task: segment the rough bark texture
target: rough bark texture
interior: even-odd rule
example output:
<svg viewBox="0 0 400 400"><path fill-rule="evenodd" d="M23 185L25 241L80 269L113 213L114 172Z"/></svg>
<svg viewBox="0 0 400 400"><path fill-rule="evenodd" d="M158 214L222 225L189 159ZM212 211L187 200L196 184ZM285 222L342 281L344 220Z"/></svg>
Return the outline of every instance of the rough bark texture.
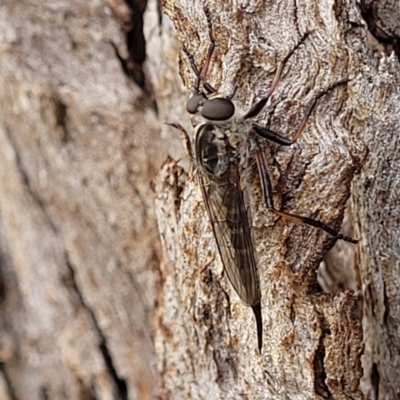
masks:
<svg viewBox="0 0 400 400"><path fill-rule="evenodd" d="M264 209L260 196L260 184L255 173L251 192L263 298L264 336L264 354L257 355L255 325L251 310L242 305L224 275L199 189L178 163L170 158L164 166L158 182L156 207L165 258L161 268L161 282L156 313L156 350L165 398L267 398L275 399L348 398L364 398L394 399L398 397L398 356L400 349L393 331L399 318L394 304L398 301L398 255L394 241L397 219L392 216L389 235L369 230L371 226L385 226L390 213L383 208L379 220L375 217L377 192L384 185L397 187L396 171L388 169L395 163L398 96L399 90L397 85L399 66L395 39L389 44L374 35L370 21L376 18L366 2L360 8L353 2L311 1L297 3L256 1L227 3L212 0L208 4L218 45L209 75L211 84L227 94L237 85L236 101L244 109L267 91L278 63L298 41L306 30L312 34L290 60L282 81L265 112L258 118L276 130L291 136L311 98L332 83L346 77L352 79L347 85L322 98L299 142L290 148L267 146L266 153L270 163L277 205L289 211L318 218L339 228L346 202L352 190L353 207L350 218L357 220L355 235L361 238L359 246L343 245L334 258L326 259L326 265L339 264L339 269L357 268L329 285L335 295L317 292L316 273L319 263L333 243L332 239L319 231L275 218ZM208 44L207 23L201 3L166 0L163 8L173 22L179 41L187 46L201 66ZM367 344L364 361L367 373L360 391L362 345L362 331L359 319L358 299L364 294L364 334ZM187 88L193 85L194 77L185 55L180 52L180 71ZM392 199L390 211L398 215L397 195L382 194L385 206ZM387 282L382 286L382 263L386 265ZM170 35L169 27L163 23L163 35ZM379 256L380 245L387 249L384 257ZM377 167L379 152L386 156ZM169 122L183 122L181 114ZM380 177L376 182L374 171L380 171ZM356 294L345 288L360 289ZM169 120L178 114L171 112Z"/></svg>
<svg viewBox="0 0 400 400"><path fill-rule="evenodd" d="M163 122L178 122L191 130L184 106L194 77L180 46L184 42L201 64L208 45L207 25L201 2L164 0L163 8L172 23L162 15L159 2L143 0L38 2L2 0L0 12L0 399L149 399L159 394L164 399L279 399L364 398L358 384L361 376L362 332L356 305L363 298L364 376L361 389L370 398L394 400L400 396L399 289L399 190L398 129L400 125L399 10L397 1L276 1L208 2L218 44L209 77L214 86L229 93L237 85L236 101L244 108L267 92L277 65L306 30L312 33L289 61L279 88L259 120L290 137L313 95L336 81L350 76L351 81L322 98L299 142L290 148L266 146L277 206L293 212L313 216L339 228L347 199L351 196L350 222L356 220L354 236L362 238L358 247L342 243L326 256L334 241L326 234L273 217L264 209L256 173L251 193L263 299L264 353L258 355L253 313L241 303L225 278L198 186L185 171L188 165L178 134ZM161 264L153 203L152 180L156 181L156 211L163 251ZM317 285L317 266L324 257L325 263ZM343 231L353 235L351 225L344 224ZM336 294L320 293L319 286Z"/></svg>
<svg viewBox="0 0 400 400"><path fill-rule="evenodd" d="M144 58L143 35L131 36L142 16L138 4L130 8L123 2L38 2L4 0L0 6L0 178L1 312L0 341L1 399L144 399L152 397L157 380L153 348L152 313L154 298L153 270L157 263L158 239L153 211L153 195L149 184L166 155L160 144L156 115L141 67ZM110 41L128 60L125 71Z"/></svg>
<svg viewBox="0 0 400 400"><path fill-rule="evenodd" d="M400 187L400 160L398 131L400 124L400 69L399 65L400 47L400 10L399 3L395 1L370 2L365 0L362 4L363 14L368 25L369 33L368 59L357 53L363 63L361 72L366 82L363 86L359 98L357 121L363 131L363 139L369 149L369 156L360 176L354 181L352 196L357 212L359 229L362 240L361 245L359 268L363 291L364 303L363 317L365 352L364 363L365 373L372 385L371 396L380 399L400 399L400 339L399 334L400 312L400 247L398 234L400 227L400 209L399 205Z"/></svg>

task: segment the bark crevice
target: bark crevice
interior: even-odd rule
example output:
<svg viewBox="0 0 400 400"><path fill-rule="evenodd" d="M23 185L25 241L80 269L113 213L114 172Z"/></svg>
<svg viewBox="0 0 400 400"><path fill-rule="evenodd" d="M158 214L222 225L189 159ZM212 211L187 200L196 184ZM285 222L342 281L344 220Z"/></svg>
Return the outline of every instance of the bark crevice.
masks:
<svg viewBox="0 0 400 400"><path fill-rule="evenodd" d="M99 342L98 347L103 358L107 370L114 383L118 398L118 400L128 400L128 386L126 380L119 376L112 357L111 352L107 343L107 339L98 322L94 312L90 306L85 302L83 294L79 288L75 278L75 271L69 259L67 252L65 252L64 255L65 263L70 274L69 279L70 286L76 294L79 300L81 306L88 314L93 324L95 332L96 332L99 338Z"/></svg>

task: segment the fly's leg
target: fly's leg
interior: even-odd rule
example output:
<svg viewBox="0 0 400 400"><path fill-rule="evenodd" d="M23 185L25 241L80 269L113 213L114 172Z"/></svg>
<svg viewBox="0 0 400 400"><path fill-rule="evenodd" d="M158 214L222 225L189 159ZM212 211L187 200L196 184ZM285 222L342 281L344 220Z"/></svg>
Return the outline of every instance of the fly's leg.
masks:
<svg viewBox="0 0 400 400"><path fill-rule="evenodd" d="M343 240L352 243L356 243L359 241L347 236L342 234L338 232L334 229L325 224L318 220L313 219L308 217L301 216L278 210L274 208L272 192L272 187L270 178L268 172L267 168L267 164L262 150L258 150L256 154L256 160L262 188L263 195L266 206L270 211L279 216L290 220L294 222L306 224L323 230L335 238Z"/></svg>
<svg viewBox="0 0 400 400"><path fill-rule="evenodd" d="M209 66L215 49L216 43L215 45L215 40L212 28L212 24L211 17L208 7L204 7L204 11L207 19L209 36L210 40L210 44L208 50L206 60L202 68L199 78L202 82L203 86L207 84L206 79L208 71Z"/></svg>
<svg viewBox="0 0 400 400"><path fill-rule="evenodd" d="M303 118L292 139L285 137L280 134L260 125L256 123L253 124L253 128L257 135L272 142L282 145L287 146L294 144L301 135L305 128L309 118L316 106L319 99L332 90L337 87L341 85L345 84L350 80L344 79L336 82L327 88L317 94L312 100L306 110Z"/></svg>
<svg viewBox="0 0 400 400"><path fill-rule="evenodd" d="M250 108L243 118L244 120L254 118L259 114L266 104L271 95L273 94L277 86L281 79L283 70L288 60L298 47L305 41L309 34L310 33L306 32L297 44L285 57L280 63L276 72L270 88L266 96L262 98Z"/></svg>
<svg viewBox="0 0 400 400"><path fill-rule="evenodd" d="M357 244L357 240L339 233L337 231L320 221L278 210L274 208L271 182L268 174L267 163L261 149L256 152L257 165L261 183L264 200L267 208L275 214L298 223L303 223L323 230L336 238ZM253 124L253 129L258 136L280 145L289 146L295 143L304 131L309 118L316 106L319 99L333 89L348 82L348 79L343 79L335 83L317 94L310 103L306 110L303 118L292 139L282 136L282 135L256 123ZM289 59L290 53L282 62L277 72L270 90L267 96L254 105L251 110L247 113L246 118L254 117L259 113L274 89L279 81L283 69L284 63Z"/></svg>
<svg viewBox="0 0 400 400"><path fill-rule="evenodd" d="M196 77L194 88L194 94L200 94L200 82L202 82L204 88L208 94L212 94L217 92L206 80L207 75L209 66L215 49L216 45L215 39L213 34L211 16L208 7L204 7L204 10L207 20L210 42L207 53L207 56L203 66L200 71L195 62L194 57L184 45L182 49L187 56L189 60L192 69Z"/></svg>

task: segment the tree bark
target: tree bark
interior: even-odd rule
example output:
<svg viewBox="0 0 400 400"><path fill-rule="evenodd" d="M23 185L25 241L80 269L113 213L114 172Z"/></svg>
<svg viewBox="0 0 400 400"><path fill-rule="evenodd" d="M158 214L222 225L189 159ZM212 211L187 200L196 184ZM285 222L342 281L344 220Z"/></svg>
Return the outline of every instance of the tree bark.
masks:
<svg viewBox="0 0 400 400"><path fill-rule="evenodd" d="M399 302L400 250L398 237L400 208L398 199L400 194L399 172L398 129L400 125L400 70L399 66L400 46L400 10L397 2L389 0L377 3L366 1L361 2L361 7L368 29L367 54L359 53L362 75L365 80L358 101L357 125L369 150L369 155L360 175L353 182L352 197L357 213L357 222L362 240L359 255L359 271L364 301L363 318L365 351L364 362L364 375L369 378L371 386L371 397L379 399L400 399L400 342L398 328L400 319Z"/></svg>
<svg viewBox="0 0 400 400"><path fill-rule="evenodd" d="M265 149L273 182L276 207L317 218L339 229L348 197L352 207L342 231L360 238L358 246L340 242L326 255L335 241L322 232L273 217L264 207L255 170L251 198L262 291L264 350L258 355L255 324L251 310L241 303L224 274L199 188L188 172L188 162L177 132L164 123L180 123L190 132L192 126L184 108L195 78L181 47L185 43L201 66L209 41L202 2L164 0L162 14L158 2L110 0L105 3L72 1L67 4L3 0L0 11L0 399L148 399L157 396L167 399L239 398L270 399L394 399L399 397L399 256L398 229L399 201L397 131L399 124L399 22L397 2L312 1L291 3L281 1L207 2L218 43L209 74L210 83L225 94L238 87L235 100L244 110L267 92L278 64L307 31L310 35L289 60L279 87L258 121L291 138L313 96L344 77L351 80L321 98L299 142L288 148L267 144ZM363 303L362 328L356 305ZM159 245L156 218L163 248ZM317 269L323 258L325 268Z"/></svg>
<svg viewBox="0 0 400 400"><path fill-rule="evenodd" d="M297 3L256 1L230 4L210 0L209 8L217 44L209 75L210 84L226 95L237 85L235 100L244 110L267 92L278 64L307 31L311 35L290 59L279 87L259 120L290 138L312 97L333 83L345 78L350 79L346 87L339 88L321 99L298 143L288 148L273 145L265 147L275 190L274 199L277 206L290 212L315 217L339 229L347 199L351 196L352 204L350 218L356 222L355 233L361 242L356 246L341 243L341 269L356 268L332 294L318 292L316 281L318 265L335 241L323 232L278 219L266 211L261 198L259 180L254 170L254 184L251 188L252 207L261 279L264 326L264 353L260 356L257 352L255 325L251 311L242 304L226 279L198 187L178 161L170 159L165 163L158 180L156 209L164 255L156 313L156 351L164 396L168 398L264 398L279 399L362 398L393 399L399 396L398 342L393 330L399 320L394 305L398 303L398 251L394 241L399 207L395 202L397 198L396 135L394 131L398 119L399 71L396 42L382 42L367 23L369 10L351 2L313 1ZM202 4L183 1L164 0L164 10L173 22L179 42L192 52L199 67L204 60L209 42L207 24ZM186 56L179 51L181 77L188 90L180 104L185 104L195 78ZM361 387L363 344L357 305L360 295L364 305L365 373ZM173 105L168 121L190 126L188 119L177 113ZM383 187L395 189L393 195L381 191ZM162 35L171 35L164 22ZM178 47L163 50L168 54ZM347 288L360 289L356 294ZM378 198L382 207L376 209Z"/></svg>
<svg viewBox="0 0 400 400"><path fill-rule="evenodd" d="M167 153L159 140L159 129L147 79L143 73L144 39L140 24L145 4L126 4L122 1L98 2L33 2L4 0L0 6L1 55L0 60L0 197L1 267L0 398L14 400L35 399L148 399L153 397L157 379L153 346L152 320L154 299L154 272L158 264L159 244L154 215L153 194L149 183L154 177Z"/></svg>

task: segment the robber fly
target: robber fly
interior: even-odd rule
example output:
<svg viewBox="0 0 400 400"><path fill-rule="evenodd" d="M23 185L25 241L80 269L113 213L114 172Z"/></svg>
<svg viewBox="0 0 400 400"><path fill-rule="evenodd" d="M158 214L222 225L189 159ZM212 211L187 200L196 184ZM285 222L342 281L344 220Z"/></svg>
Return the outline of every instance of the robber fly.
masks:
<svg viewBox="0 0 400 400"><path fill-rule="evenodd" d="M252 221L245 175L249 157L254 155L256 161L266 207L276 215L293 221L307 224L322 229L336 238L354 243L358 241L341 234L318 220L292 214L274 208L271 183L264 154L258 142L264 139L285 146L294 144L304 130L308 119L315 107L318 99L331 90L347 81L339 81L315 97L309 105L293 139L289 139L255 122L254 118L261 112L280 80L285 64L293 53L304 41L308 35L307 33L279 65L270 89L266 96L257 101L247 112L237 112L232 100L234 93L228 96L222 95L207 82L207 73L215 47L210 14L206 7L205 12L208 22L210 42L206 59L202 69L197 68L193 55L183 46L183 50L189 59L191 67L196 77L192 95L187 102L187 111L193 115L192 122L194 129L194 159L196 166L196 174L226 274L233 287L243 302L252 308L256 318L258 343L260 354L262 349L262 329L261 294L254 239L252 232Z"/></svg>

